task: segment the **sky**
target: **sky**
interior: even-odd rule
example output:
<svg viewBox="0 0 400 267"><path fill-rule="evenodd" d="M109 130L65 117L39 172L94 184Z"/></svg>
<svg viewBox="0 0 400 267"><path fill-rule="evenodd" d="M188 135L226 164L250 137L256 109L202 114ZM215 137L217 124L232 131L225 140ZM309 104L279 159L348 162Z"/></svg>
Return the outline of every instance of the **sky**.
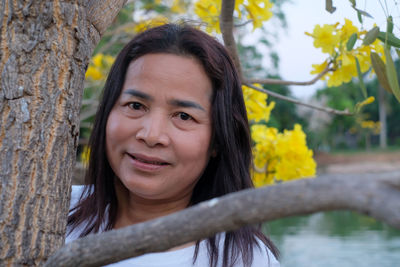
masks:
<svg viewBox="0 0 400 267"><path fill-rule="evenodd" d="M275 46L280 58L280 74L285 80L302 81L310 81L314 76L309 74L311 70L311 65L321 63L327 58L319 50L313 46L313 39L303 33L306 31L312 33L313 29L316 24L333 24L337 22L344 23L344 18L351 19L355 25L360 29L361 25L358 21L356 12L352 9L349 1L345 0L333 0L333 4L337 9L332 15L325 10L325 0L292 0L292 3L286 4L283 8L287 19L288 27L287 31L281 31L279 39L279 45ZM386 30L386 20L385 13L380 3L385 7L385 0L357 0L357 7L366 11L373 16L373 19L364 17L364 22L363 29L370 30L375 22L381 29ZM303 99L309 98L317 89L324 86L324 82L320 81L311 86L290 86L294 96ZM400 20L400 8L395 0L386 0L388 8L390 11L396 26ZM399 28L395 27L394 34L399 33ZM267 65L269 63L263 62Z"/></svg>

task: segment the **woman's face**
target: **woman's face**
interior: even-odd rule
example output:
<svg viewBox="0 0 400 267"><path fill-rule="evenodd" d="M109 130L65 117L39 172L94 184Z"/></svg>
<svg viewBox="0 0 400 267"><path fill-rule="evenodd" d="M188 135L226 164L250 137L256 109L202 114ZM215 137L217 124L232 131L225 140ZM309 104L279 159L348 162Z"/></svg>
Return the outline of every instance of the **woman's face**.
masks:
<svg viewBox="0 0 400 267"><path fill-rule="evenodd" d="M147 199L172 199L190 196L197 181L208 163L212 129L211 122L211 108L212 86L210 81L199 62L193 58L167 54L147 54L130 63L126 75L121 94L108 118L106 129L106 139L107 157L113 170L124 186L135 196Z"/></svg>

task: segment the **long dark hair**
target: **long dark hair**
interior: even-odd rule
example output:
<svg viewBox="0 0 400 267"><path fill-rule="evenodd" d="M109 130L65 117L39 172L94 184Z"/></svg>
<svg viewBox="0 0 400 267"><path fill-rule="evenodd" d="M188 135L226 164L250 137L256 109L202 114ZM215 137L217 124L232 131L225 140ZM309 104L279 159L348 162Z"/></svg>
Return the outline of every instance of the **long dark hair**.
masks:
<svg viewBox="0 0 400 267"><path fill-rule="evenodd" d="M80 202L71 211L68 221L68 226L73 230L79 225L84 228L79 236L84 236L104 230L111 230L115 223L118 203L114 186L115 175L110 166L106 155L105 132L107 120L111 110L120 95L125 78L127 68L131 62L144 55L152 53L165 53L193 57L200 62L213 85L212 110L212 148L216 153L210 160L193 191L190 205L194 205L200 202L244 189L254 187L250 176L251 152L251 147L249 130L246 111L241 88L241 83L234 65L227 51L218 41L206 34L188 25L167 24L162 26L150 29L134 37L123 49L117 57L111 69L105 85L103 95L95 119L92 134L89 142L90 152L89 164L85 179L85 188L82 194ZM261 231L259 225L243 227L236 231L226 233L225 237L223 255L223 267L232 266L241 257L245 266L250 266L253 259L253 247L258 245L257 238L264 242L276 257L278 251ZM208 248L210 256L210 266L216 266L218 259L218 245L216 236L208 238ZM199 245L197 241L194 260L196 260Z"/></svg>

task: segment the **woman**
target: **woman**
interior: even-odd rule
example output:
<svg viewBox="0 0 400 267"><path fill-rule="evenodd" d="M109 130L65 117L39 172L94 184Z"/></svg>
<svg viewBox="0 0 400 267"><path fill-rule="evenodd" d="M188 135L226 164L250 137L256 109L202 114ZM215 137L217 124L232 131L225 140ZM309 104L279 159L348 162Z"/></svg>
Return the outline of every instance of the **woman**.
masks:
<svg viewBox="0 0 400 267"><path fill-rule="evenodd" d="M251 160L251 150L247 117L239 79L233 63L224 47L207 34L188 26L168 24L144 32L135 37L120 53L110 71L95 121L90 143L91 152L85 186L79 201L71 211L68 221L69 234L67 241L90 234L119 228L163 216L209 199L252 187L249 171ZM193 266L258 266L280 266L275 258L277 251L273 245L262 233L258 227L248 226L236 231L217 235L204 241L200 241L166 252L149 254L122 262L132 266Z"/></svg>

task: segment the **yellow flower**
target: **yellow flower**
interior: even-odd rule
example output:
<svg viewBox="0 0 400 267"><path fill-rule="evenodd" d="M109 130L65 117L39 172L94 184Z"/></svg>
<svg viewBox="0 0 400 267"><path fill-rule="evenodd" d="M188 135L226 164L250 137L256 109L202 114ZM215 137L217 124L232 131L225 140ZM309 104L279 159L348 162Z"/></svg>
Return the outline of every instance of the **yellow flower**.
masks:
<svg viewBox="0 0 400 267"><path fill-rule="evenodd" d="M206 31L210 33L214 31L220 34L219 17L221 6L221 0L200 0L195 3L194 10L194 12L198 15L201 20L207 24Z"/></svg>
<svg viewBox="0 0 400 267"><path fill-rule="evenodd" d="M345 18L345 23L342 27L339 32L340 36L340 39L345 42L349 39L351 35L358 32L358 28L354 26L351 20Z"/></svg>
<svg viewBox="0 0 400 267"><path fill-rule="evenodd" d="M275 102L271 101L270 104L267 104L268 95L264 93L255 90L246 86L242 86L243 93L249 121L260 122L258 121L264 120L265 122L269 121L271 111L275 106Z"/></svg>
<svg viewBox="0 0 400 267"><path fill-rule="evenodd" d="M106 67L112 67L110 66L114 63L115 59L113 56L108 55L104 55L103 60L104 63L105 61Z"/></svg>
<svg viewBox="0 0 400 267"><path fill-rule="evenodd" d="M182 0L174 0L170 9L173 13L181 14L186 12L185 5L184 1Z"/></svg>
<svg viewBox="0 0 400 267"><path fill-rule="evenodd" d="M167 23L168 23L168 18L167 18L163 16L157 16L157 17L145 20L143 20L137 23L134 27L134 31L137 32L141 32L147 30L147 29L163 25Z"/></svg>
<svg viewBox="0 0 400 267"><path fill-rule="evenodd" d="M325 70L328 64L328 61L326 60L321 64L312 64L312 68L313 68L311 72L309 73L312 74L319 74Z"/></svg>
<svg viewBox="0 0 400 267"><path fill-rule="evenodd" d="M103 66L102 60L104 55L100 53L98 54L96 54L92 59L94 66L99 68Z"/></svg>
<svg viewBox="0 0 400 267"><path fill-rule="evenodd" d="M250 0L246 1L242 0L237 0L239 1L235 1L235 7L234 9L240 19L241 18L243 9L247 11L247 18L252 20L253 25L253 29L261 27L263 22L271 18L273 14L272 15L271 9L273 5L269 0ZM194 10L196 14L201 20L207 24L206 31L210 33L215 32L220 33L219 17L221 9L221 0L198 0L194 6Z"/></svg>
<svg viewBox="0 0 400 267"><path fill-rule="evenodd" d="M89 162L90 156L90 149L89 147L85 145L83 148L81 155L81 161L84 166L87 166Z"/></svg>
<svg viewBox="0 0 400 267"><path fill-rule="evenodd" d="M263 172L252 171L251 174L253 182L255 187L259 187L267 185L273 184L274 180L273 179L273 175L269 175Z"/></svg>
<svg viewBox="0 0 400 267"><path fill-rule="evenodd" d="M272 140L276 139L278 132L276 128L268 127L266 125L262 124L255 124L251 126L251 136L253 140L257 143L264 142L262 141L267 141L272 142Z"/></svg>
<svg viewBox="0 0 400 267"><path fill-rule="evenodd" d="M335 29L334 25L329 25L325 24L322 28L320 25L316 25L313 32L312 36L314 37L314 43L313 43L316 48L322 48L322 52L326 53L333 54L335 48L338 44L340 40L339 36L335 34Z"/></svg>
<svg viewBox="0 0 400 267"><path fill-rule="evenodd" d="M86 72L85 77L85 78L95 80L102 80L105 76L96 68L92 66L89 66Z"/></svg>
<svg viewBox="0 0 400 267"><path fill-rule="evenodd" d="M97 69L105 68L109 68L113 63L115 59L111 56L109 55L105 55L101 53L97 53L92 59L92 60L94 67L99 68Z"/></svg>
<svg viewBox="0 0 400 267"><path fill-rule="evenodd" d="M274 157L276 145L276 140L278 132L276 128L272 128L262 124L255 124L251 126L251 134L252 140L256 143L253 147L253 155L254 163L255 167L259 170L265 170L268 161L269 161Z"/></svg>
<svg viewBox="0 0 400 267"><path fill-rule="evenodd" d="M337 57L337 61L339 61L339 65L338 65L336 70L332 72L327 75L327 80L328 78L327 85L328 87L337 86L341 85L342 83L346 83L350 81L354 77L358 75L356 66L355 57L350 53L346 51Z"/></svg>
<svg viewBox="0 0 400 267"><path fill-rule="evenodd" d="M361 128L366 129L372 131L373 134L379 134L380 132L380 128L381 126L379 121L365 120L366 121L361 121L361 125L360 123Z"/></svg>
<svg viewBox="0 0 400 267"><path fill-rule="evenodd" d="M269 10L272 8L273 4L268 0L248 0L248 4L244 6L248 13L247 17L253 21L253 29L255 29L261 27L263 22L268 20L272 17L273 13Z"/></svg>
<svg viewBox="0 0 400 267"><path fill-rule="evenodd" d="M365 100L361 102L356 104L356 110L359 110L363 107L372 103L376 100L375 99L373 96L371 96L365 99Z"/></svg>
<svg viewBox="0 0 400 267"><path fill-rule="evenodd" d="M276 172L275 177L279 180L285 181L297 178L304 177L310 177L315 175L316 171L316 164L313 158L313 152L307 147L306 142L306 136L302 130L300 125L296 124L293 131L284 130L284 133L278 135L276 147L280 148L276 150L279 161L276 167Z"/></svg>

